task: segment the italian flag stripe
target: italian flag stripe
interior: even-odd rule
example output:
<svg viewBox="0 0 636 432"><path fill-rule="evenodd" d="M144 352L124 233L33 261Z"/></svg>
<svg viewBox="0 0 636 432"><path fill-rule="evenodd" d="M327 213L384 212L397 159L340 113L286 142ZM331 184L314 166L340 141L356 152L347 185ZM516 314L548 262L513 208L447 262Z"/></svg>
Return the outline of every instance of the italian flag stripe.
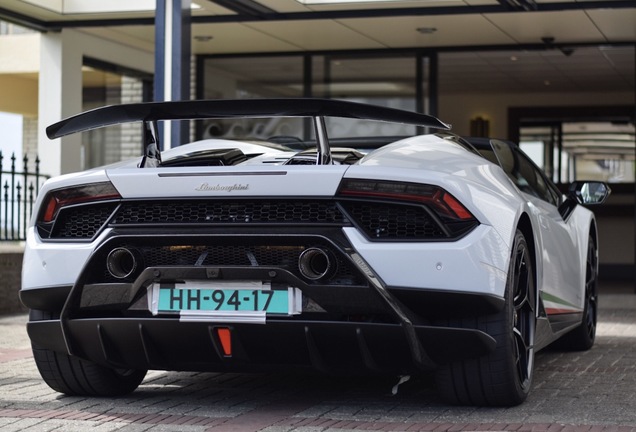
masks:
<svg viewBox="0 0 636 432"><path fill-rule="evenodd" d="M566 314L580 312L582 311L582 309L560 298L548 293L542 292L541 295L547 315Z"/></svg>

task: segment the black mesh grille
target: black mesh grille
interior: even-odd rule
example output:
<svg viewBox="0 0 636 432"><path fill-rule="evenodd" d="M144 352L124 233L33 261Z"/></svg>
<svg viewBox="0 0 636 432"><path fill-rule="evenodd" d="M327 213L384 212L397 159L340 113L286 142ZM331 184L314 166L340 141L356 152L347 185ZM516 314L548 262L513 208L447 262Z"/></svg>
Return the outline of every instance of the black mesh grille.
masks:
<svg viewBox="0 0 636 432"><path fill-rule="evenodd" d="M243 201L216 200L212 201L197 201L143 202L124 203L112 223L116 225L141 224L199 224L232 223L313 223L342 224L344 220L343 216L333 201L307 200L265 200Z"/></svg>
<svg viewBox="0 0 636 432"><path fill-rule="evenodd" d="M99 204L85 205L65 208L61 210L55 223L53 231L49 238L72 239L91 239L107 221L115 209L117 204L110 203L108 204Z"/></svg>
<svg viewBox="0 0 636 432"><path fill-rule="evenodd" d="M151 225L164 226L168 225L179 226L194 224L212 226L220 224L245 225L255 224L308 225L347 225L351 219L361 228L370 239L398 239L427 240L448 239L449 236L423 206L409 205L394 203L377 203L366 201L344 201L340 203L346 214L342 212L336 201L326 200L178 200L174 201L139 201L122 203L116 212L117 203L109 203L82 205L62 209L49 238L70 239L91 239L109 220L114 211L110 226Z"/></svg>
<svg viewBox="0 0 636 432"><path fill-rule="evenodd" d="M352 268L351 264L344 260L337 251L326 244L296 245L259 245L235 245L231 244L205 245L143 246L125 243L122 247L133 250L140 256L143 263L142 268L153 267L178 266L182 267L201 266L252 266L276 267L286 269L298 275L298 260L301 253L309 247L316 246L331 251L333 257L336 261L336 271L328 280L320 283L327 284L359 285L363 283L362 277ZM94 272L95 282L121 282L110 275L104 263L101 273ZM134 280L136 274L131 276L129 280Z"/></svg>
<svg viewBox="0 0 636 432"><path fill-rule="evenodd" d="M346 211L362 230L372 239L414 239L425 240L444 239L449 238L429 213L421 206L380 203L360 202L348 202L343 205Z"/></svg>

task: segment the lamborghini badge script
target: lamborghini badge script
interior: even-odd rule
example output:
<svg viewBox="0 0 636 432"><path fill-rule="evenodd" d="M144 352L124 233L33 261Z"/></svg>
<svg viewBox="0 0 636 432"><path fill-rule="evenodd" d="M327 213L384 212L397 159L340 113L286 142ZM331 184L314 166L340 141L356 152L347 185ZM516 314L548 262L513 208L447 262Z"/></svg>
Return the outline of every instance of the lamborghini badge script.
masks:
<svg viewBox="0 0 636 432"><path fill-rule="evenodd" d="M222 185L218 184L214 185L211 185L207 183L203 183L194 189L197 191L220 191L224 192L243 191L249 189L249 184L244 184Z"/></svg>

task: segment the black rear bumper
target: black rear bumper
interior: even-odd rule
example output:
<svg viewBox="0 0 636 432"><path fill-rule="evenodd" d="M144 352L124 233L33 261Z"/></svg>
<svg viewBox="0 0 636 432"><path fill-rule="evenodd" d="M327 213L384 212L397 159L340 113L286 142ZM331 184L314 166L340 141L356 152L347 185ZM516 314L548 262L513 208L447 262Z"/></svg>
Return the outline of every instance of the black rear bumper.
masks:
<svg viewBox="0 0 636 432"><path fill-rule="evenodd" d="M208 371L251 371L310 367L328 373L405 373L421 371L422 367L414 362L408 338L400 324L268 320L266 324L225 324L193 322L181 322L176 318L110 318L72 319L65 322L63 332L60 320L28 322L28 333L34 345L56 351L67 352L108 367L140 369ZM424 350L436 365L453 360L484 355L495 348L495 339L479 330L414 325L415 333ZM216 327L230 328L233 349L230 356L225 355L215 330Z"/></svg>
<svg viewBox="0 0 636 432"><path fill-rule="evenodd" d="M409 373L431 369L450 361L481 356L495 349L495 339L483 331L467 328L446 327L449 322L458 322L455 318L492 314L502 309L503 301L491 295L433 290L379 287L386 299L371 287L321 288L320 296L310 289L304 290L320 300L322 296L346 301L351 309L337 313L306 313L293 317L267 317L265 324L201 322L181 322L177 314L152 316L146 307L148 303L144 295L129 305L138 290L131 284L120 284L118 293L112 286L84 285L82 289L63 287L21 291L21 300L32 309L44 309L56 313L61 319L29 322L26 326L33 345L80 357L112 368L208 371L251 371L310 367L327 373ZM224 354L215 328L230 328L233 349L231 357ZM269 273L267 269L231 269L239 274ZM202 271L203 269L162 269L164 273ZM368 314L372 309L385 309L383 314ZM108 296L98 295L109 290L113 292ZM359 309L367 310L367 316L359 313ZM97 301L102 307L91 307ZM107 300L113 303L104 309Z"/></svg>
<svg viewBox="0 0 636 432"><path fill-rule="evenodd" d="M114 234L94 252L73 287L54 287L21 291L21 299L28 308L50 311L58 320L33 321L28 324L29 335L34 345L80 357L109 367L122 368L171 370L239 371L297 367L311 367L327 372L409 372L433 369L440 364L459 359L482 356L495 348L496 342L490 335L477 329L459 328L461 319L496 313L503 308L503 299L487 294L387 286L341 236L330 232L302 236L286 235L273 236L255 235L230 238L226 235L195 236L186 234L167 236ZM153 316L149 309L147 289L153 284L171 283L184 280L251 280L269 282L273 288L297 287L308 302L301 314L287 317L268 316L265 323L182 322L177 314L163 313ZM309 246L319 246L336 260L339 271L320 281L304 280L291 263L296 262L299 251ZM118 281L104 278L104 265L110 250L131 244L146 253L140 271ZM233 347L231 355L225 355L219 344L216 327L229 328ZM237 247L243 248L237 255L253 256L259 265L236 265L230 254ZM186 256L198 264L179 265L180 258ZM213 255L216 265L207 264L200 257ZM447 327L449 323L457 323L457 327Z"/></svg>

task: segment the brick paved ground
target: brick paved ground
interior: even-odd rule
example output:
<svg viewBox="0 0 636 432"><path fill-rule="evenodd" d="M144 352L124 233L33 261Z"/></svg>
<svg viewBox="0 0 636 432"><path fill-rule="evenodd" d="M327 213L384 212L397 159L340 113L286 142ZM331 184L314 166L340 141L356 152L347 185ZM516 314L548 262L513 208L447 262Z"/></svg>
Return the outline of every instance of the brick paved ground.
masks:
<svg viewBox="0 0 636 432"><path fill-rule="evenodd" d="M251 431L280 432L406 431L465 431L469 430L570 431L636 431L636 296L630 288L621 293L614 289L602 289L600 321L596 346L585 353L542 352L537 357L534 388L527 402L518 407L497 409L447 406L440 402L427 378L416 378L402 385L398 394L392 397L390 391L396 379L334 378L315 375L273 374L260 375L150 372L138 391L127 397L114 399L69 397L53 392L41 381L32 359L25 330L26 315L0 318L0 428L1 432L24 431L34 432L67 431L123 431L247 432Z"/></svg>

